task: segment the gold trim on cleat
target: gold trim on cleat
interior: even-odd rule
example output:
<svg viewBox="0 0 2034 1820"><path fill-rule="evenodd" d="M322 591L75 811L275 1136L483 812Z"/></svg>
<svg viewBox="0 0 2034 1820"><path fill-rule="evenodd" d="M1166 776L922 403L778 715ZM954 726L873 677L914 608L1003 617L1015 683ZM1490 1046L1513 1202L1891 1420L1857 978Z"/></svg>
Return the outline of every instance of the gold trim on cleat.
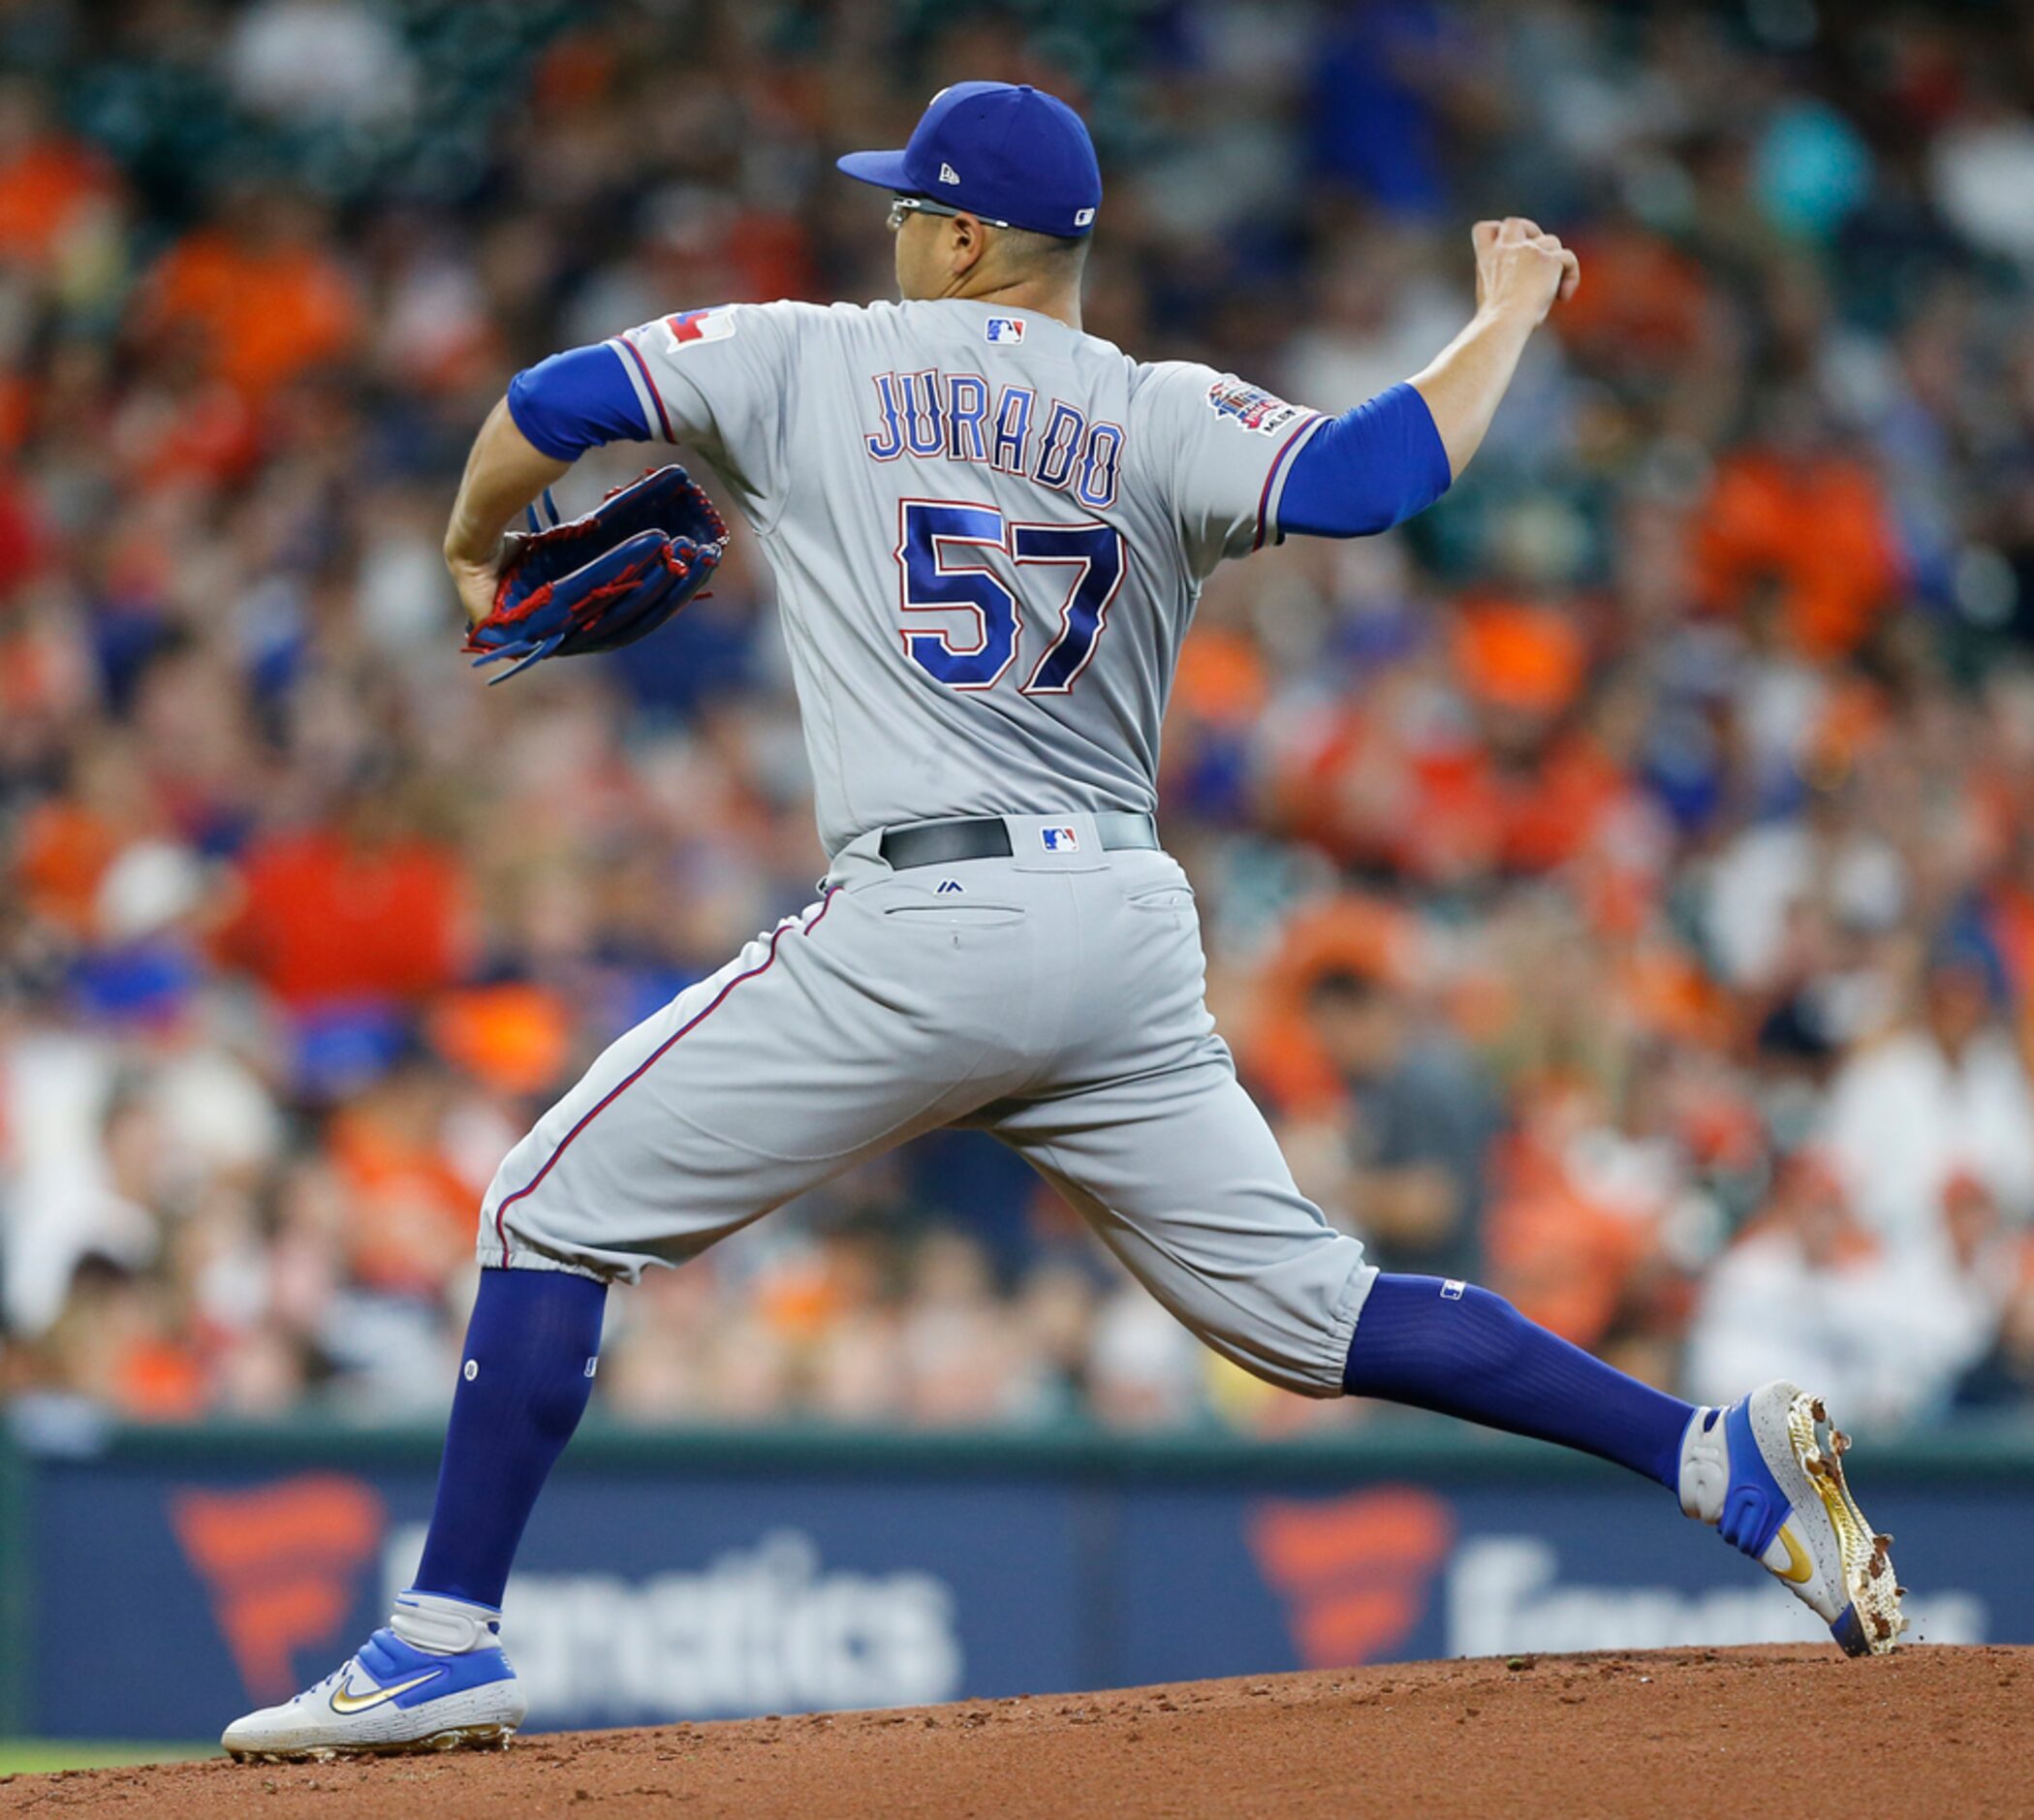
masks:
<svg viewBox="0 0 2034 1820"><path fill-rule="evenodd" d="M1870 1654L1890 1653L1906 1624L1899 1606L1903 1588L1897 1585L1888 1553L1893 1537L1873 1532L1850 1493L1840 1460L1851 1445L1849 1436L1830 1427L1827 1452L1817 1433L1818 1425L1830 1426L1823 1400L1799 1393L1791 1400L1786 1417L1789 1438L1797 1459L1824 1506L1838 1537L1846 1593L1854 1606Z"/></svg>
<svg viewBox="0 0 2034 1820"><path fill-rule="evenodd" d="M494 1724L448 1728L417 1740L300 1747L294 1749L230 1749L228 1754L239 1763L291 1763L327 1762L348 1758L450 1752L464 1749L508 1748L516 1727Z"/></svg>

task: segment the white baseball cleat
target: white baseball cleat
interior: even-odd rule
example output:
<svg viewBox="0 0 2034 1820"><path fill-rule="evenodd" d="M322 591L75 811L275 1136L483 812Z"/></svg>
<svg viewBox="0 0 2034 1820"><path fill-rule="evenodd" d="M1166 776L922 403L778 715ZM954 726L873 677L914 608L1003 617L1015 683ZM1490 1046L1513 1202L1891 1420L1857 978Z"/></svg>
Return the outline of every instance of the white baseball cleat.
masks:
<svg viewBox="0 0 2034 1820"><path fill-rule="evenodd" d="M1768 1569L1829 1624L1836 1643L1856 1657L1889 1652L1905 1627L1898 1587L1888 1552L1893 1538L1872 1532L1851 1493L1840 1462L1850 1438L1830 1425L1825 1405L1786 1381L1773 1381L1728 1407L1700 1409L1684 1437L1679 1491L1685 1514L1716 1526L1725 1539Z"/></svg>
<svg viewBox="0 0 2034 1820"><path fill-rule="evenodd" d="M335 1673L284 1704L253 1712L230 1725L220 1741L228 1753L239 1761L326 1760L343 1756L503 1747L522 1722L527 1705L509 1661L497 1644L447 1654L417 1648L384 1627Z"/></svg>

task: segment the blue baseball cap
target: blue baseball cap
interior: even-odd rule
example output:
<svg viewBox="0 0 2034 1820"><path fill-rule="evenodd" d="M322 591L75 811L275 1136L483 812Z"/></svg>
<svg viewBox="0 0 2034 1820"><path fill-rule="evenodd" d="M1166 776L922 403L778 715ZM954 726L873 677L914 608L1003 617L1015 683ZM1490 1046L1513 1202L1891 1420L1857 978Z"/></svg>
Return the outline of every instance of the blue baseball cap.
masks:
<svg viewBox="0 0 2034 1820"><path fill-rule="evenodd" d="M838 168L849 176L894 192L928 197L989 221L1059 237L1082 237L1091 232L1103 192L1098 163L1085 124L1065 102L1033 86L971 80L950 86L935 96L902 150L852 152L837 159Z"/></svg>

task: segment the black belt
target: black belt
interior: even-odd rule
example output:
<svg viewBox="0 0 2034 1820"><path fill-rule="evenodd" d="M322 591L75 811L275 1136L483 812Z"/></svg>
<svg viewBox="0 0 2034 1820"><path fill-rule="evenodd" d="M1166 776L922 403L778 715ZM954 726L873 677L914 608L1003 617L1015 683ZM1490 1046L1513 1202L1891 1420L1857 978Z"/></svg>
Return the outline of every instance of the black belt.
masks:
<svg viewBox="0 0 2034 1820"><path fill-rule="evenodd" d="M982 859L1014 857L1014 850L1007 823L998 817L915 824L886 831L881 838L880 855L894 870ZM1106 851L1159 849L1155 820L1150 814L1113 811L1094 813L1091 819L1100 847ZM1041 851L1055 851L1042 842Z"/></svg>

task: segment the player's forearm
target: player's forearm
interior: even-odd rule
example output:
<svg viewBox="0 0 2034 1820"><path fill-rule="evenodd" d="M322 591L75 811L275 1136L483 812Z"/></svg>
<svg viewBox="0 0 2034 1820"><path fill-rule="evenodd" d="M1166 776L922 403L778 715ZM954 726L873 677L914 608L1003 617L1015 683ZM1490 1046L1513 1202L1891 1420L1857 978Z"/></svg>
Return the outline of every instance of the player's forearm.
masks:
<svg viewBox="0 0 2034 1820"><path fill-rule="evenodd" d="M503 534L516 516L571 466L534 448L515 424L505 401L496 403L473 444L443 542L446 560L454 570L493 565Z"/></svg>
<svg viewBox="0 0 2034 1820"><path fill-rule="evenodd" d="M1425 400L1447 455L1452 475L1458 479L1482 443L1539 318L1521 309L1500 305L1483 308L1438 357L1409 382Z"/></svg>

